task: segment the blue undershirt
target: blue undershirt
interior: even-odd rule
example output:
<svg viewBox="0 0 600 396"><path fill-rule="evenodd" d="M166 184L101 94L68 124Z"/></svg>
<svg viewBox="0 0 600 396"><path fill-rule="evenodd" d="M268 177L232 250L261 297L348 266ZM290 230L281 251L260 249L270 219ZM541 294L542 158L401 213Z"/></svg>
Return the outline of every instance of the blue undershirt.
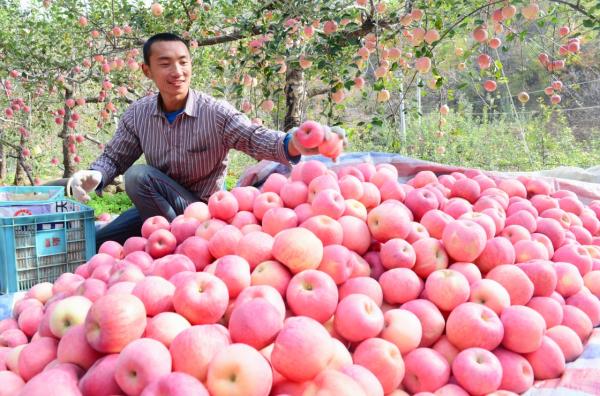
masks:
<svg viewBox="0 0 600 396"><path fill-rule="evenodd" d="M164 112L165 115L169 123L172 124L175 120L177 116L178 115L184 111L183 107L182 109L177 110L172 112Z"/></svg>

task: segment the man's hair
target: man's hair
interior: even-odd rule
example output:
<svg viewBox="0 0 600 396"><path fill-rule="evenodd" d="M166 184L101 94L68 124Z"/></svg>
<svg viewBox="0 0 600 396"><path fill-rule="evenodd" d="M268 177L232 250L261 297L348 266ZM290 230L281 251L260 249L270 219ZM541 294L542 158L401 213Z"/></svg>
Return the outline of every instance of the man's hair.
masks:
<svg viewBox="0 0 600 396"><path fill-rule="evenodd" d="M144 63L149 66L150 61L151 47L153 43L164 41L178 41L184 43L189 51L189 47L187 42L177 35L172 33L160 33L152 36L144 43L143 48L143 53Z"/></svg>

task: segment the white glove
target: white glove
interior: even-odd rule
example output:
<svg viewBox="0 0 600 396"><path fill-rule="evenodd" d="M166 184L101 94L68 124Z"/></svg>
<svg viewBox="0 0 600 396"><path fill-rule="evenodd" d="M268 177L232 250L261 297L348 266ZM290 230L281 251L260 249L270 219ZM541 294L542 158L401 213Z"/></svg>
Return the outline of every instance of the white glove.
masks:
<svg viewBox="0 0 600 396"><path fill-rule="evenodd" d="M95 170L82 170L76 172L69 180L67 184L67 189L70 186L73 196L77 201L84 203L88 202L90 199L89 193L93 191L98 187L102 180L102 173Z"/></svg>

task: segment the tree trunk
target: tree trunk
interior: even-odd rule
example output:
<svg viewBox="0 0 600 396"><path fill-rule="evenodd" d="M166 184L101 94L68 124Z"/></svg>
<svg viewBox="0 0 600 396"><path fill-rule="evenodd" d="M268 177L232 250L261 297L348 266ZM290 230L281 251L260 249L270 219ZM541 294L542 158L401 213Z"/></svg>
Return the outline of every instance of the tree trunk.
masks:
<svg viewBox="0 0 600 396"><path fill-rule="evenodd" d="M67 178L71 177L76 170L76 165L69 151L69 140L70 132L67 124L70 118L71 114L71 109L65 104L64 107L65 113L62 130L58 136L62 138L63 160L64 171L62 177ZM65 89L65 101L70 98L72 98L72 91L68 89Z"/></svg>
<svg viewBox="0 0 600 396"><path fill-rule="evenodd" d="M283 130L287 131L294 127L299 126L301 122L301 118L303 102L306 95L305 93L304 74L303 70L299 67L290 67L286 74L285 96L286 98L286 113L284 121L284 126Z"/></svg>
<svg viewBox="0 0 600 396"><path fill-rule="evenodd" d="M25 146L25 136L21 135L19 147L19 152L16 153L17 157L15 167L15 174L14 185L21 186L26 185L27 181L27 177L26 173L23 168L20 164L23 159L22 155L22 151Z"/></svg>

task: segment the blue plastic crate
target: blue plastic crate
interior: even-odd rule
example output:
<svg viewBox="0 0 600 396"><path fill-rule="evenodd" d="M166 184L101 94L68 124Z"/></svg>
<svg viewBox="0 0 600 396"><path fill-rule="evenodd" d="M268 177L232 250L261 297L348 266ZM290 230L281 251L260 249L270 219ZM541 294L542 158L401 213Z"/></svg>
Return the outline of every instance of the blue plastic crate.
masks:
<svg viewBox="0 0 600 396"><path fill-rule="evenodd" d="M78 202L63 198L46 204L51 205L53 213L26 216L8 217L0 217L0 293L9 293L26 290L40 282L53 282L64 272L74 272L75 268L90 259L95 253L95 237L94 210Z"/></svg>
<svg viewBox="0 0 600 396"><path fill-rule="evenodd" d="M41 204L64 198L64 186L4 186L0 188L0 206L29 205Z"/></svg>

